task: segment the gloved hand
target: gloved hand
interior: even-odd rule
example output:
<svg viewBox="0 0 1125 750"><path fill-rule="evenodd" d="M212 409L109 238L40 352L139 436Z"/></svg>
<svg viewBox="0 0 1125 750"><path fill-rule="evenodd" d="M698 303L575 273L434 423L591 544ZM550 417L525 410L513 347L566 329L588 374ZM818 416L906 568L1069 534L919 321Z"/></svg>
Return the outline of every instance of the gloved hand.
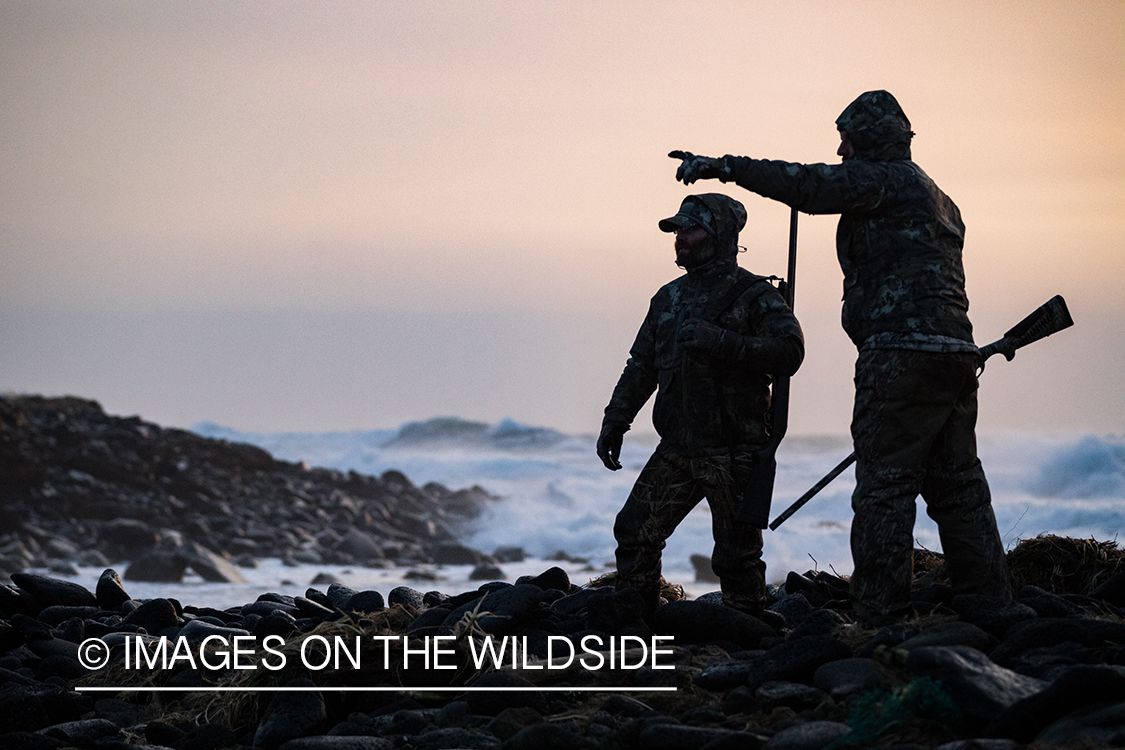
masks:
<svg viewBox="0 0 1125 750"><path fill-rule="evenodd" d="M683 323L678 334L678 340L683 347L697 349L716 355L723 343L724 329L712 323L701 320L688 320Z"/></svg>
<svg viewBox="0 0 1125 750"><path fill-rule="evenodd" d="M731 176L731 169L724 159L693 155L691 152L676 150L670 152L668 156L675 159L681 159L682 163L677 170L676 179L682 181L685 185L689 185L700 179L718 178L727 181Z"/></svg>
<svg viewBox="0 0 1125 750"><path fill-rule="evenodd" d="M608 422L602 425L601 433L597 442L597 454L607 468L615 471L622 468L619 458L623 442L623 434L629 430L629 425L617 422Z"/></svg>

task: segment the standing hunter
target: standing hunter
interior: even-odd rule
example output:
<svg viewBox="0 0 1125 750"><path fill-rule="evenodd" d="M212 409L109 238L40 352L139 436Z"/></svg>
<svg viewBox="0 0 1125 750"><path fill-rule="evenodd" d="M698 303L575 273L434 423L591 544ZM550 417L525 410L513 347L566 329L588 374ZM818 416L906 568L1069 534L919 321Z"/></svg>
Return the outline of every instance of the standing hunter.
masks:
<svg viewBox="0 0 1125 750"><path fill-rule="evenodd" d="M676 263L687 271L655 293L606 410L596 451L608 469L618 470L623 437L646 400L657 391L652 420L661 440L639 477L615 523L618 588L632 588L641 595L647 615L658 606L662 552L667 538L690 511L706 496L711 510L714 541L712 568L720 579L724 605L760 616L766 597L761 529L736 519L738 501L755 462L754 451L767 442L771 375L790 375L798 369L805 351L799 323L772 283L737 266L738 234L747 222L744 205L725 195L713 193L686 197L676 215L658 222L662 232L675 232Z"/></svg>
<svg viewBox="0 0 1125 750"><path fill-rule="evenodd" d="M844 275L843 326L858 349L855 377L856 392L852 424L857 484L853 497L851 597L861 621L878 625L909 613L915 498L921 493L929 514L937 523L954 594L971 593L1011 598L1010 578L975 440L978 352L972 338L962 261L964 228L958 208L911 159L910 143L914 133L897 100L885 90L862 93L836 120L841 139L838 165L789 163L731 156L708 158L677 151L669 155L682 161L676 176L686 184L715 177L811 214L840 214L836 250Z"/></svg>

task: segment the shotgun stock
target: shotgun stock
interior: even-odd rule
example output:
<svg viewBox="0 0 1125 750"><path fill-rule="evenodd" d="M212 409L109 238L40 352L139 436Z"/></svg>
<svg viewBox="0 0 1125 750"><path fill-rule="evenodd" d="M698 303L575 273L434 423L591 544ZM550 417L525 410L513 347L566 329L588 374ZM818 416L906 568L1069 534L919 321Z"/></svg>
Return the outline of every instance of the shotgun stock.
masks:
<svg viewBox="0 0 1125 750"><path fill-rule="evenodd" d="M1002 338L980 349L980 372L983 372L986 359L998 353L1003 354L1009 362L1014 358L1016 350L1073 325L1073 321L1063 297L1057 294L1026 317L1004 334ZM802 507L856 460L854 451L768 525L771 530L775 530Z"/></svg>

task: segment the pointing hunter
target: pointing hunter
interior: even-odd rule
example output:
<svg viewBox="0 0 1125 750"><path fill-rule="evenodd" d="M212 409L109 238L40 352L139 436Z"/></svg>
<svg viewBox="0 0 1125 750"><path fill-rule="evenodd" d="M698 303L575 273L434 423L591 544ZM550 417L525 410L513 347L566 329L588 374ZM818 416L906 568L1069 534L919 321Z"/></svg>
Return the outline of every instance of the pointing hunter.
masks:
<svg viewBox="0 0 1125 750"><path fill-rule="evenodd" d="M648 615L658 605L662 551L668 538L688 513L706 496L710 506L715 544L711 566L720 579L724 604L752 614L761 614L766 595L761 529L736 519L737 504L755 461L755 450L767 443L771 375L794 374L803 359L803 336L795 316L770 282L737 266L738 234L747 222L743 204L719 193L685 197L677 214L658 223L661 231L675 233L676 263L687 271L656 292L606 410L596 451L608 469L618 470L623 436L645 402L656 391L653 421L661 440L616 519L618 588L632 588L642 595Z"/></svg>
<svg viewBox="0 0 1125 750"><path fill-rule="evenodd" d="M983 469L976 455L977 377L979 351L973 342L962 262L964 229L958 208L911 159L910 143L914 134L898 102L887 91L870 91L853 101L837 119L842 164L802 164L729 156L710 158L677 151L669 155L682 161L676 176L686 184L715 177L811 214L840 214L836 250L844 276L843 327L858 348L855 377L856 391L852 424L857 484L853 497L851 597L860 620L873 625L893 620L909 612L916 496L921 494L938 528L955 594L971 593L1010 597L1010 579Z"/></svg>

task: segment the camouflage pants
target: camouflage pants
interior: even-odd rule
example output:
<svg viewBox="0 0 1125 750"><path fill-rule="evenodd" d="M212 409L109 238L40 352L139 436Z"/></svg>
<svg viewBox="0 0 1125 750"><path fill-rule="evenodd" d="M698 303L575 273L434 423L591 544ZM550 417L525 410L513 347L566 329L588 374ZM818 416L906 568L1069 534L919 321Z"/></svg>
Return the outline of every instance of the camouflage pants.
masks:
<svg viewBox="0 0 1125 750"><path fill-rule="evenodd" d="M733 478L730 457L726 455L691 458L659 446L639 476L624 506L615 519L614 534L618 544L616 555L619 587L633 588L641 594L649 608L655 608L661 574L661 553L669 536L693 508L706 496L711 511L714 545L711 567L720 578L724 604L745 611L761 610L765 602L765 564L762 560L762 535L760 529L736 520L737 500L754 464L754 454L749 451L736 451Z"/></svg>
<svg viewBox="0 0 1125 750"><path fill-rule="evenodd" d="M861 351L856 367L856 393L851 432L857 457L851 540L854 568L850 592L860 619L876 624L892 619L909 607L916 496L923 495L928 515L936 521L954 593L974 593L1010 597L1010 577L991 505L988 485L976 451L977 381L975 355L898 350Z"/></svg>

